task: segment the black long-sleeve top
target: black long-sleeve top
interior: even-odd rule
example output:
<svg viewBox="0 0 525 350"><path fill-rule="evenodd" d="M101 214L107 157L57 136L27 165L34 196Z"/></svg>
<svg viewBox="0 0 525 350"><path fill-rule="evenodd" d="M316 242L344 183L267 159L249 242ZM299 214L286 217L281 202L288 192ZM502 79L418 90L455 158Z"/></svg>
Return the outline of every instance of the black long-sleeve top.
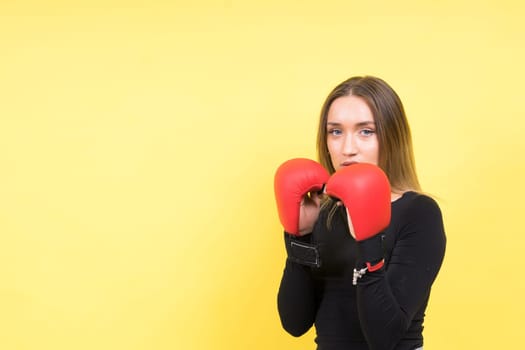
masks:
<svg viewBox="0 0 525 350"><path fill-rule="evenodd" d="M446 242L441 212L437 203L428 196L414 192L406 192L403 196L392 203L391 223L383 233L363 242L356 242L349 233L344 207L339 207L331 220L331 226L327 226L328 210L322 210L312 233L295 239L313 244L319 252L320 266L306 266L288 257L278 293L278 310L284 330L295 336L303 335L315 324L317 350L381 350L385 349L412 350L423 345L423 322L431 288L441 266L444 257ZM385 265L380 270L368 272L353 285L352 280L354 267L363 267L366 262L376 262L385 258ZM285 233L285 238L291 237Z"/></svg>

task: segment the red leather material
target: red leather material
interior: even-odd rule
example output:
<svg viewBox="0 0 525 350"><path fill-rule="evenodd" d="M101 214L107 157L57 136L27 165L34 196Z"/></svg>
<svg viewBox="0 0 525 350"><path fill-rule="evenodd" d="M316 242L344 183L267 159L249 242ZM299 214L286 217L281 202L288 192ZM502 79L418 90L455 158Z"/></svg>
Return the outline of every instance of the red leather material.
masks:
<svg viewBox="0 0 525 350"><path fill-rule="evenodd" d="M326 193L331 196L340 199L343 203L347 210L348 216L352 223L354 236L357 241L365 240L381 232L388 227L391 217L391 188L386 174L376 165L365 163L356 163L338 170L330 179L326 186Z"/></svg>
<svg viewBox="0 0 525 350"><path fill-rule="evenodd" d="M285 162L277 169L274 180L274 188L278 211L280 220L286 232L295 235L299 235L299 218L301 201L308 192L321 190L330 176L326 169L320 164L315 161L304 158L295 158Z"/></svg>

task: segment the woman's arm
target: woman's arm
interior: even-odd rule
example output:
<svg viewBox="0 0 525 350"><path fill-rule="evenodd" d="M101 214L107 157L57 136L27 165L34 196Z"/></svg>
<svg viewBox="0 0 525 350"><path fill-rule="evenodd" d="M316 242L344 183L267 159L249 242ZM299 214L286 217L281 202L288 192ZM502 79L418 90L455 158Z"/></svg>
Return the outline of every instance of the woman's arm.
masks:
<svg viewBox="0 0 525 350"><path fill-rule="evenodd" d="M416 313L427 301L432 284L438 273L444 257L446 241L441 212L436 202L427 196L418 195L412 201L404 214L403 223L397 240L394 245L388 267L384 267L377 271L367 273L360 278L357 283L357 299L360 322L367 341L371 349L392 349L405 334ZM361 261L379 261L382 257L381 239L372 238L371 240L357 243Z"/></svg>
<svg viewBox="0 0 525 350"><path fill-rule="evenodd" d="M310 267L304 265L297 262L297 256L302 254L295 254L291 251L290 242L290 238L285 232L285 243L287 246L288 256L278 292L278 309L282 325L285 330L292 335L297 337L302 335L308 331L312 326L314 322L317 308L313 281L310 271ZM294 237L293 241L300 244L304 243L308 244L311 234L300 237ZM306 262L310 261L315 264L315 259L311 260L306 258ZM306 256L311 255L306 250Z"/></svg>

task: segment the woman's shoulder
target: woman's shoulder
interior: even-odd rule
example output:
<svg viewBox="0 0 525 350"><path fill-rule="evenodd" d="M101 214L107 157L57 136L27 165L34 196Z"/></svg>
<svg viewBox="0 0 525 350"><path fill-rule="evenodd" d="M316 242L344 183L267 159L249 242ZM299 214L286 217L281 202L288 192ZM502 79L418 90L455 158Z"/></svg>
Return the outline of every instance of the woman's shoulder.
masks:
<svg viewBox="0 0 525 350"><path fill-rule="evenodd" d="M429 195L419 192L410 191L403 194L403 196L393 203L392 210L392 228L398 239L411 239L422 240L417 244L426 245L433 245L435 250L440 246L444 247L446 243L446 238L444 224L442 214L439 206L436 200Z"/></svg>
<svg viewBox="0 0 525 350"><path fill-rule="evenodd" d="M393 203L393 211L401 214L413 216L416 218L424 218L429 216L433 217L437 216L441 217L441 211L439 206L436 200L429 195L424 193L413 191L407 191L398 199Z"/></svg>

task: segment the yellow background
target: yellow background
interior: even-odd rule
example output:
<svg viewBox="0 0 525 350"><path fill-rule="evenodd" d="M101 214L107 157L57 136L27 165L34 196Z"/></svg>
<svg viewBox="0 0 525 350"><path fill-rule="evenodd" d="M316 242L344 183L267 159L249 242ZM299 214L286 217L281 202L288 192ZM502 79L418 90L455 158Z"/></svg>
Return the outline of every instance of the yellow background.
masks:
<svg viewBox="0 0 525 350"><path fill-rule="evenodd" d="M525 7L520 1L237 1L24 1L2 0L0 12L0 349L127 349L313 349L313 330L298 340L282 331L276 308L276 296L285 258L281 229L275 210L272 182L275 168L289 157L315 157L315 136L320 105L333 86L352 75L371 74L385 78L402 97L412 127L418 169L424 189L436 196L444 215L449 244L445 263L434 287L426 318L425 350L519 348L524 342L523 321L525 314L523 244L524 153Z"/></svg>

